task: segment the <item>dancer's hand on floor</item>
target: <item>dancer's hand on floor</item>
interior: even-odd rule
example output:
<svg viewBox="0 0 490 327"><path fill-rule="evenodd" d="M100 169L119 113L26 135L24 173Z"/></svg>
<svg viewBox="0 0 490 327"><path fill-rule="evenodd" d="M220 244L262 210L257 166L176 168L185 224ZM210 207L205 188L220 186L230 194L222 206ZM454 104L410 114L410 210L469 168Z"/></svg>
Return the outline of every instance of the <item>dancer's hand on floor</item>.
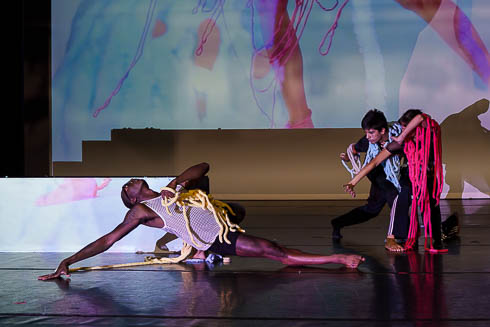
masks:
<svg viewBox="0 0 490 327"><path fill-rule="evenodd" d="M38 280L48 280L61 277L61 275L65 275L68 277L70 277L68 265L67 266L66 262L62 261L55 272L50 274L44 275L38 277Z"/></svg>

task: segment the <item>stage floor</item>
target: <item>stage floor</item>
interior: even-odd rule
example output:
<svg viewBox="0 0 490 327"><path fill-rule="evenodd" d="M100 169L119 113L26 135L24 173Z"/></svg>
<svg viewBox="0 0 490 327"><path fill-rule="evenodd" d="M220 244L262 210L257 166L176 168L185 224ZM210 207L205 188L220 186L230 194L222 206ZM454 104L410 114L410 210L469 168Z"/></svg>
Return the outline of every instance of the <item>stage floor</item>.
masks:
<svg viewBox="0 0 490 327"><path fill-rule="evenodd" d="M384 240L389 221L387 208L376 218L366 223L342 229L344 238L338 243L331 242L331 219L365 202L362 201L241 201L247 209L247 216L242 225L248 233L274 240L283 245L317 253L354 253L363 255L367 260L356 271L335 265L289 267L263 259L232 257L231 263L212 267L204 263L194 264L175 264L75 273L70 278L51 281L38 281L37 276L51 272L68 253L0 253L0 324L65 325L85 324L91 326L105 325L218 326L467 326L490 326L490 199L441 201L443 217L454 211L458 212L461 228L459 237L447 243L448 253L440 255L425 254L422 240L418 251L401 254L389 254L384 248ZM81 262L72 266L102 265L142 261L147 254L107 253Z"/></svg>

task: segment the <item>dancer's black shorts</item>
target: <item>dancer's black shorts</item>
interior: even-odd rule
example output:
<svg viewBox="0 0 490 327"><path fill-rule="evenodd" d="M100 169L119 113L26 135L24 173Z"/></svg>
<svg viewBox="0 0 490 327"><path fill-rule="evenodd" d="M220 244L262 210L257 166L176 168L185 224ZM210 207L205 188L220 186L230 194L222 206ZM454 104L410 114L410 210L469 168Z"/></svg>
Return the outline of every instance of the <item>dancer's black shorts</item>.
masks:
<svg viewBox="0 0 490 327"><path fill-rule="evenodd" d="M226 243L224 239L223 238L223 243L220 242L219 237L215 237L217 238L208 250L215 253L222 255L236 255L236 243L238 236L242 233L240 232L230 232L226 235L231 244Z"/></svg>

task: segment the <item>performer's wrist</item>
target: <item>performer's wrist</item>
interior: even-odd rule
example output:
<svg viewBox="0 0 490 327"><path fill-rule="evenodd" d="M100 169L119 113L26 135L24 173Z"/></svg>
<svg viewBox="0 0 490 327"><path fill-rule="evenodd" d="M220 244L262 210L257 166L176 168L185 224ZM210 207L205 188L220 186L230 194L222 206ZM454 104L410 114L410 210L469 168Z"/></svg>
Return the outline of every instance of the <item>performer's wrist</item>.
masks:
<svg viewBox="0 0 490 327"><path fill-rule="evenodd" d="M64 265L69 266L74 263L69 259L71 258L67 258L63 260L60 263L60 265Z"/></svg>
<svg viewBox="0 0 490 327"><path fill-rule="evenodd" d="M175 189L177 187L178 183L177 184L177 180L176 178L172 180L167 186L173 189Z"/></svg>

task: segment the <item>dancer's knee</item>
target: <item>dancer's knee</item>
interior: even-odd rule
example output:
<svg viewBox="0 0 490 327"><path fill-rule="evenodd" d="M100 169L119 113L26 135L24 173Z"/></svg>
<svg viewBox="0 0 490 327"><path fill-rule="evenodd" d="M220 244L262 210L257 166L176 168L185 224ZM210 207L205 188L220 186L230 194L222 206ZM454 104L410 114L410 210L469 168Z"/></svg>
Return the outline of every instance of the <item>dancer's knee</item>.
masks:
<svg viewBox="0 0 490 327"><path fill-rule="evenodd" d="M269 258L278 260L282 262L287 259L287 254L283 247L282 247L278 244L275 242L267 240L262 240L261 243L261 247L263 250L263 256Z"/></svg>

